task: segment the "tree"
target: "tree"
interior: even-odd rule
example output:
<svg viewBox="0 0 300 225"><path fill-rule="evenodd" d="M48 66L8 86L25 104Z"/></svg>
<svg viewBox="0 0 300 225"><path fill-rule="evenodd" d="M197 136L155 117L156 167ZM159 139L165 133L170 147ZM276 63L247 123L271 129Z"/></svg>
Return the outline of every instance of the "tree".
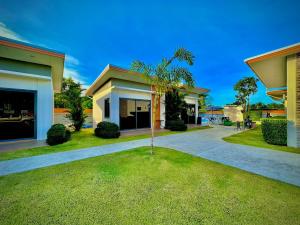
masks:
<svg viewBox="0 0 300 225"><path fill-rule="evenodd" d="M183 48L178 48L175 52L173 56L169 58L163 58L161 62L157 65L145 64L144 62L136 60L132 62L131 70L135 72L142 73L148 82L151 86L153 93L154 99L153 103L152 118L152 127L151 150L151 154L153 154L154 137L155 121L155 116L157 108L159 101L164 93L173 89L177 89L181 85L185 85L188 87L194 87L194 80L191 72L187 69L178 65L173 65L173 63L177 61L186 63L192 67L195 58L191 52Z"/></svg>
<svg viewBox="0 0 300 225"><path fill-rule="evenodd" d="M71 120L75 128L75 131L79 131L81 128L85 120L86 116L85 114L84 116L84 112L83 103L82 105L83 99L82 94L83 90L80 83L76 83L72 78L63 78L62 86L62 90L60 98L64 99L64 103L66 108L68 108L68 114L65 116Z"/></svg>
<svg viewBox="0 0 300 225"><path fill-rule="evenodd" d="M185 106L185 102L184 100L185 94L181 93L176 89L174 89L167 91L165 94L165 110L166 120L166 124L170 121L175 120L179 120L182 111Z"/></svg>
<svg viewBox="0 0 300 225"><path fill-rule="evenodd" d="M55 93L54 96L54 107L57 108L67 108L67 101L62 93ZM64 80L63 81L64 83Z"/></svg>
<svg viewBox="0 0 300 225"><path fill-rule="evenodd" d="M245 116L248 116L250 111L250 95L252 95L256 93L257 91L257 79L253 77L245 77L237 82L234 87L234 90L237 91L236 99L239 104L242 105L243 109L243 114L245 120Z"/></svg>
<svg viewBox="0 0 300 225"><path fill-rule="evenodd" d="M84 109L92 109L93 107L93 102L91 98L87 96L83 96L82 99L82 104Z"/></svg>
<svg viewBox="0 0 300 225"><path fill-rule="evenodd" d="M284 109L285 108L284 103L270 103L268 104L267 104L266 108L269 109Z"/></svg>

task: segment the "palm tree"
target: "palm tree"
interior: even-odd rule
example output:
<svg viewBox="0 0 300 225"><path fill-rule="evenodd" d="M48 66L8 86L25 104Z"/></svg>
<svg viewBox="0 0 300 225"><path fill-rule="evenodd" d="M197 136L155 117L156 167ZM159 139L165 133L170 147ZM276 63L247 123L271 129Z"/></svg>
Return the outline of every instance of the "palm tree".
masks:
<svg viewBox="0 0 300 225"><path fill-rule="evenodd" d="M152 135L151 142L151 154L153 154L154 138L155 116L157 107L159 102L158 101L164 93L171 90L179 88L182 84L189 88L194 86L194 80L191 72L187 68L177 65L173 65L176 61L180 62L184 62L191 66L194 64L194 60L195 58L191 52L183 48L180 48L175 51L174 55L170 58L163 58L159 64L155 65L147 64L141 61L133 61L131 66L131 70L139 73L143 74L151 86L151 91L152 89L154 97L154 101L153 108L151 117L152 119L152 127L151 131Z"/></svg>

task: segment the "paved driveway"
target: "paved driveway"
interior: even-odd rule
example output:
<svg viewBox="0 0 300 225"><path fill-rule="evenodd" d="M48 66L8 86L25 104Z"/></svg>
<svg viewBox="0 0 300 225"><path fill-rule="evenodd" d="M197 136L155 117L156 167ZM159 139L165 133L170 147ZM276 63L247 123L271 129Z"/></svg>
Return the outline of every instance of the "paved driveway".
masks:
<svg viewBox="0 0 300 225"><path fill-rule="evenodd" d="M236 132L232 127L217 127L210 129L158 137L155 138L155 145L158 146L171 148L197 156L218 162L235 167L254 173L300 186L300 154L283 152L266 149L228 143L223 141L222 137L228 136ZM5 175L34 169L73 161L102 155L126 150L150 144L150 139L144 139L129 142L112 144L103 146L93 147L85 149L50 154L12 160L4 161L0 162L0 175Z"/></svg>

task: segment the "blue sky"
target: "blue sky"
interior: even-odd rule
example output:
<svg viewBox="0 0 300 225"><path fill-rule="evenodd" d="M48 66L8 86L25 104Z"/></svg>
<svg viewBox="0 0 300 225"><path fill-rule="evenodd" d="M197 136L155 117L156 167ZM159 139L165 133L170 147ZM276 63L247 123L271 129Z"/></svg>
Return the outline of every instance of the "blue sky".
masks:
<svg viewBox="0 0 300 225"><path fill-rule="evenodd" d="M108 63L129 68L132 61L137 59L150 63L158 63L162 57L170 57L177 47L184 47L192 51L196 57L195 65L190 68L195 78L197 86L205 87L210 89L214 105L223 105L234 101L233 85L241 78L247 76L253 76L253 72L244 64L243 59L268 51L296 43L300 41L300 1L266 1L262 0L242 1L154 1L93 1L33 0L19 1L12 0L6 1L0 0L0 35L24 41L65 52L67 56L65 71L65 76L71 76L89 86ZM259 82L259 92L252 98L252 102L272 102L270 98L265 96L265 88Z"/></svg>

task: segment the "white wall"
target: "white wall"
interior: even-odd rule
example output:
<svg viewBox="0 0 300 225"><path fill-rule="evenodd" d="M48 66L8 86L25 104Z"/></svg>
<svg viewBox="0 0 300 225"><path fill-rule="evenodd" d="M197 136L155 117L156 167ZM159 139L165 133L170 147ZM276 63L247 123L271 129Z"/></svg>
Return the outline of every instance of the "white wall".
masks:
<svg viewBox="0 0 300 225"><path fill-rule="evenodd" d="M25 90L37 91L36 111L37 140L41 140L46 139L46 135L48 130L51 126L53 122L53 104L54 106L53 97L53 92L52 83L51 79L43 79L17 76L5 74L0 74L0 88L5 88Z"/></svg>
<svg viewBox="0 0 300 225"><path fill-rule="evenodd" d="M108 82L108 83L95 93L93 97L93 128L97 128L96 127L99 122L106 121L111 121L111 119L109 118L105 118L104 115L104 102L106 98L109 98L110 100L110 106L111 104L111 82ZM110 107L110 115L111 117L113 113L114 113Z"/></svg>

